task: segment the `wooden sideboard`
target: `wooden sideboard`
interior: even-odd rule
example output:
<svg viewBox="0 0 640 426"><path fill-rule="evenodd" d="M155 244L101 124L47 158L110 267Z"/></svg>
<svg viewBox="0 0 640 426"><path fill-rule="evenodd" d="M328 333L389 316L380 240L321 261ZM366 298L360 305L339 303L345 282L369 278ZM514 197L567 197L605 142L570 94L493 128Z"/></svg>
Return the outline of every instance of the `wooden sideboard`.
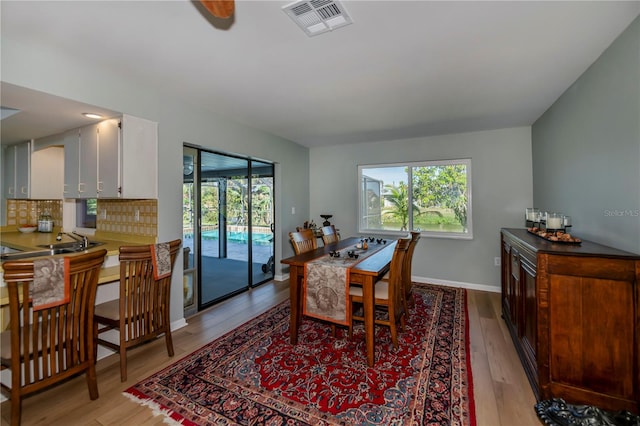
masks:
<svg viewBox="0 0 640 426"><path fill-rule="evenodd" d="M636 414L640 413L640 256L584 240L580 245L549 242L522 229L501 229L501 279L503 316L537 399L564 398L568 403L593 405L606 410L628 410Z"/></svg>

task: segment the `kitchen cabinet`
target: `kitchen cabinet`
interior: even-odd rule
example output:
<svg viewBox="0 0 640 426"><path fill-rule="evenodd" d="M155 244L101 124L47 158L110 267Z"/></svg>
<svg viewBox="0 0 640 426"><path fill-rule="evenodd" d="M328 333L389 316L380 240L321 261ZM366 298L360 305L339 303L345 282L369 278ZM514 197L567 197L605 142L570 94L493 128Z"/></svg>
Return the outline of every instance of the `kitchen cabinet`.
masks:
<svg viewBox="0 0 640 426"><path fill-rule="evenodd" d="M64 148L61 146L52 146L47 148L33 151L31 155L30 180L31 188L30 199L53 200L60 200L64 198L63 190L64 172Z"/></svg>
<svg viewBox="0 0 640 426"><path fill-rule="evenodd" d="M128 115L123 115L120 133L120 151L119 160L120 190L119 194L120 198L137 199L156 199L158 195L158 142L157 123L149 120Z"/></svg>
<svg viewBox="0 0 640 426"><path fill-rule="evenodd" d="M64 194L65 198L78 198L82 199L91 198L97 198L97 180L98 155L97 134L98 124L93 124L65 132L64 139Z"/></svg>
<svg viewBox="0 0 640 426"><path fill-rule="evenodd" d="M10 145L4 148L3 159L3 177L4 181L3 185L4 195L5 199L29 199L30 193L31 141Z"/></svg>
<svg viewBox="0 0 640 426"><path fill-rule="evenodd" d="M121 118L105 120L99 123L81 128L70 134L65 140L65 198L105 198L152 199L157 198L157 123L124 114Z"/></svg>
<svg viewBox="0 0 640 426"><path fill-rule="evenodd" d="M640 413L640 255L631 253L583 240L580 245L549 242L529 233L524 229L501 229L501 277L503 317L537 399L564 398L568 403L593 405L608 410L627 410Z"/></svg>
<svg viewBox="0 0 640 426"><path fill-rule="evenodd" d="M3 195L5 199L45 199L50 200L63 198L63 148L59 146L53 146L39 150L34 150L35 140L7 146L3 154Z"/></svg>

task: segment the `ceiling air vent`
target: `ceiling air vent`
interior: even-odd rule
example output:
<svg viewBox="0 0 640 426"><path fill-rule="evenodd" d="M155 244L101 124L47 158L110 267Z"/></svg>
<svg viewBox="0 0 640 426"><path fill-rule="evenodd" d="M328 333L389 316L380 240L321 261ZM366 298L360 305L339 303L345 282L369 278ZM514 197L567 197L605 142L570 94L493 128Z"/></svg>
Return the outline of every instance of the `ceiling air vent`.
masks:
<svg viewBox="0 0 640 426"><path fill-rule="evenodd" d="M350 24L353 22L343 5L338 2L333 0L310 0L306 1L298 1L282 7L286 14L299 26L303 29L308 36L313 36L339 28Z"/></svg>

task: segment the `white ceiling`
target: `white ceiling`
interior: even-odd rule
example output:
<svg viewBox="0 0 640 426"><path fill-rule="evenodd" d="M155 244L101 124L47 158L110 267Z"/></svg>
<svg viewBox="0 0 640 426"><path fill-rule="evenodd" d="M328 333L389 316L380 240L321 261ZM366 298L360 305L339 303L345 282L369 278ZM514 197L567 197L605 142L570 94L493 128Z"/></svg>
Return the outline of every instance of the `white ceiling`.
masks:
<svg viewBox="0 0 640 426"><path fill-rule="evenodd" d="M230 119L309 146L372 141L528 125L532 124L594 61L640 13L640 1L496 1L342 1L354 24L310 38L281 10L289 1L236 1L235 17L230 21L213 20L196 1L0 1L2 37L48 44L82 58L163 88ZM20 113L2 121L2 142L37 137L25 124L13 125ZM3 85L1 105L10 107L8 92ZM20 107L20 94L13 93L13 107ZM37 97L31 97L28 109L38 105Z"/></svg>

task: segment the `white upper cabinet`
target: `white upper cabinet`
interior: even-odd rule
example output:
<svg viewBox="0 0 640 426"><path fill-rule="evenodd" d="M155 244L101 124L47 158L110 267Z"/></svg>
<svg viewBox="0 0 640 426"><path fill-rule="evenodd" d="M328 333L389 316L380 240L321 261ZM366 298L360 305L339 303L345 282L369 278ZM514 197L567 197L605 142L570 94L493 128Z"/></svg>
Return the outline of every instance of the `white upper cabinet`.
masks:
<svg viewBox="0 0 640 426"><path fill-rule="evenodd" d="M157 123L152 121L124 114L121 121L119 166L121 198L142 199L156 199L158 195L158 138Z"/></svg>
<svg viewBox="0 0 640 426"><path fill-rule="evenodd" d="M74 129L65 132L63 137L64 145L64 198L77 198L79 193L78 189L80 181L79 179L80 175L79 169L80 165L80 129Z"/></svg>
<svg viewBox="0 0 640 426"><path fill-rule="evenodd" d="M98 124L94 124L66 132L64 139L64 198L97 198L97 171L98 141Z"/></svg>
<svg viewBox="0 0 640 426"><path fill-rule="evenodd" d="M49 145L43 149L37 149L39 141L29 141L5 147L3 158L3 195L5 199L63 199L63 176L64 164L62 142L55 146ZM55 137L50 137L46 139L53 141Z"/></svg>
<svg viewBox="0 0 640 426"><path fill-rule="evenodd" d="M93 125L80 128L65 138L65 166L64 170L65 180L65 198L109 198L152 199L157 198L157 123L139 118L125 115L119 119L109 119Z"/></svg>
<svg viewBox="0 0 640 426"><path fill-rule="evenodd" d="M55 199L60 200L64 198L63 191L64 165L64 148L61 146L52 146L50 147L34 151L31 153L31 166L30 170L31 182L31 199L53 200Z"/></svg>
<svg viewBox="0 0 640 426"><path fill-rule="evenodd" d="M28 199L30 196L30 166L31 142L23 142L17 144L5 146L3 156L3 196L7 199Z"/></svg>
<svg viewBox="0 0 640 426"><path fill-rule="evenodd" d="M98 197L103 198L118 198L120 194L119 157L120 131L120 120L116 119L109 119L98 124L98 164L97 173L98 181L97 183Z"/></svg>

